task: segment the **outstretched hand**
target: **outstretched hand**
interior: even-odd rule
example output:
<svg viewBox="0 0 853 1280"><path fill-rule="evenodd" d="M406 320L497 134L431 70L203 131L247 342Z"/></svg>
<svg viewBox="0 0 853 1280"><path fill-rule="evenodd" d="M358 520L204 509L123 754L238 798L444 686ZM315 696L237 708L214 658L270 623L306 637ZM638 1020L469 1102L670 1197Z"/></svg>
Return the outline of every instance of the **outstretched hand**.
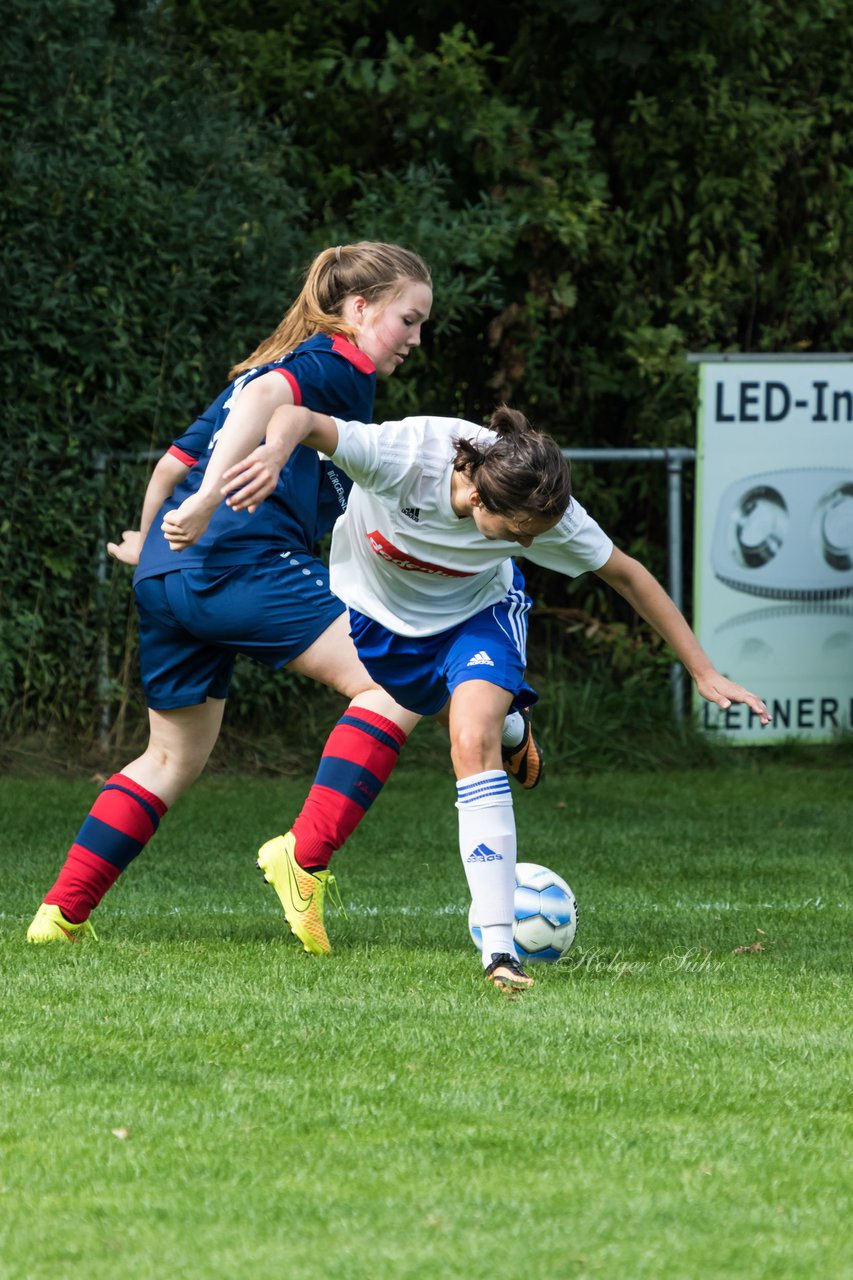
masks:
<svg viewBox="0 0 853 1280"><path fill-rule="evenodd" d="M110 542L106 543L108 554L112 557L121 562L134 567L138 564L143 541L140 530L123 530L121 535L123 540L119 543Z"/></svg>
<svg viewBox="0 0 853 1280"><path fill-rule="evenodd" d="M263 443L245 458L224 471L221 493L226 496L226 504L233 510L248 510L251 514L275 489L281 469L280 454Z"/></svg>
<svg viewBox="0 0 853 1280"><path fill-rule="evenodd" d="M770 723L771 717L764 702L754 694L712 669L701 677L696 677L696 685L699 692L706 700L717 705L723 709L727 709L735 702L745 703L759 718L761 725Z"/></svg>
<svg viewBox="0 0 853 1280"><path fill-rule="evenodd" d="M180 551L197 542L207 529L212 513L210 503L203 500L198 493L189 497L176 509L166 514L161 525L161 529L172 551Z"/></svg>

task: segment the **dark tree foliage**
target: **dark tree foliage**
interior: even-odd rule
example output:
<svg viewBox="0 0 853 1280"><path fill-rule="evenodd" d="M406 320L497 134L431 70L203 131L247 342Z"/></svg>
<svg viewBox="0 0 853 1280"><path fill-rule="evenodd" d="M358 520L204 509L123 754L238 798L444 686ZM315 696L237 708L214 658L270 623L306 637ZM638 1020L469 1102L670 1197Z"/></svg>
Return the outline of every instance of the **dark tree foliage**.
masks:
<svg viewBox="0 0 853 1280"><path fill-rule="evenodd" d="M275 324L315 250L349 238L382 238L410 244L430 260L435 280L434 321L415 369L380 389L378 414L436 410L480 418L506 397L567 445L692 444L694 380L684 358L687 350L844 350L853 346L851 246L853 54L848 8L841 0L698 0L686 5L570 0L465 5L427 0L408 13L384 0L148 0L14 0L3 34L6 64L0 98L4 311L0 326L14 480L4 493L0 689L6 728L90 723L104 641L115 673L127 641L128 575L118 569L97 585L97 545L137 515L145 478L143 468L94 467L101 454L162 448L222 386L229 366ZM626 547L664 573L663 476L654 470L577 468L579 496ZM627 678L659 667L642 635L593 581L570 585L532 573L533 591L551 606L597 612L605 623L588 642ZM255 715L280 703L266 677L242 674L235 710Z"/></svg>

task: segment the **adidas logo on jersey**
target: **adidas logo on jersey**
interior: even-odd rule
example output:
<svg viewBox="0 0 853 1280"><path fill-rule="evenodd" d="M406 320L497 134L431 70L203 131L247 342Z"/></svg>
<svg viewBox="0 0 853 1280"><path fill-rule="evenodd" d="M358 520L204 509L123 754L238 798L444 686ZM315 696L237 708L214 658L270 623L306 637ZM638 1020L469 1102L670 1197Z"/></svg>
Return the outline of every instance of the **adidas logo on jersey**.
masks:
<svg viewBox="0 0 853 1280"><path fill-rule="evenodd" d="M484 651L481 650L472 657L466 665L469 667L480 665L485 665L494 667L494 663L490 656Z"/></svg>
<svg viewBox="0 0 853 1280"><path fill-rule="evenodd" d="M416 508L401 508L401 514L417 524L419 521L420 509Z"/></svg>
<svg viewBox="0 0 853 1280"><path fill-rule="evenodd" d="M483 843L473 850L466 860L467 863L484 863L494 861L503 860L502 855L492 850Z"/></svg>

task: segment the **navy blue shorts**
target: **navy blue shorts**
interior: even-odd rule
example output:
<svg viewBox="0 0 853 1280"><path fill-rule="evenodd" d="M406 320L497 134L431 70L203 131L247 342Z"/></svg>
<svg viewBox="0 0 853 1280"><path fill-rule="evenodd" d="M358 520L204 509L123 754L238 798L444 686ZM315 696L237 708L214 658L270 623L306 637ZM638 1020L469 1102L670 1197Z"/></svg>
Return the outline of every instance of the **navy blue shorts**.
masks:
<svg viewBox="0 0 853 1280"><path fill-rule="evenodd" d="M350 609L350 632L361 660L371 676L403 707L423 715L432 715L441 710L456 687L464 682L476 679L494 684L513 694L513 706L532 706L539 696L524 680L526 662L527 616L532 603L523 590L523 577L516 567L513 583L504 599L456 626L431 636L413 637L399 635L355 610Z"/></svg>
<svg viewBox="0 0 853 1280"><path fill-rule="evenodd" d="M226 699L237 654L245 654L276 670L298 657L344 612L344 605L330 591L327 566L304 553L288 552L260 564L232 566L213 571L189 568L143 579L135 585L140 633L140 668L147 705L160 711L202 704L209 697Z"/></svg>

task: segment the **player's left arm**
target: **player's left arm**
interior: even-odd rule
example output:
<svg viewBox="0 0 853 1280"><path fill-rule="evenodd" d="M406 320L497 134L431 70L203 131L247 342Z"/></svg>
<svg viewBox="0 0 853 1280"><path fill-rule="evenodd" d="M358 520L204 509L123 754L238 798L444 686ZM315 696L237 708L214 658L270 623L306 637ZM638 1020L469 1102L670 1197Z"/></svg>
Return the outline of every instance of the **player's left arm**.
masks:
<svg viewBox="0 0 853 1280"><path fill-rule="evenodd" d="M165 501L190 471L190 465L170 452L166 452L158 461L150 477L144 496L139 528L135 530L123 530L121 543L107 542L107 551L114 559L132 566L138 565L142 547L153 520Z"/></svg>
<svg viewBox="0 0 853 1280"><path fill-rule="evenodd" d="M595 572L621 595L660 635L671 648L690 674L700 694L707 700L725 709L735 702L745 703L759 718L762 725L769 723L771 718L764 703L754 694L720 674L715 668L679 609L654 576L637 560L614 548L606 564Z"/></svg>

